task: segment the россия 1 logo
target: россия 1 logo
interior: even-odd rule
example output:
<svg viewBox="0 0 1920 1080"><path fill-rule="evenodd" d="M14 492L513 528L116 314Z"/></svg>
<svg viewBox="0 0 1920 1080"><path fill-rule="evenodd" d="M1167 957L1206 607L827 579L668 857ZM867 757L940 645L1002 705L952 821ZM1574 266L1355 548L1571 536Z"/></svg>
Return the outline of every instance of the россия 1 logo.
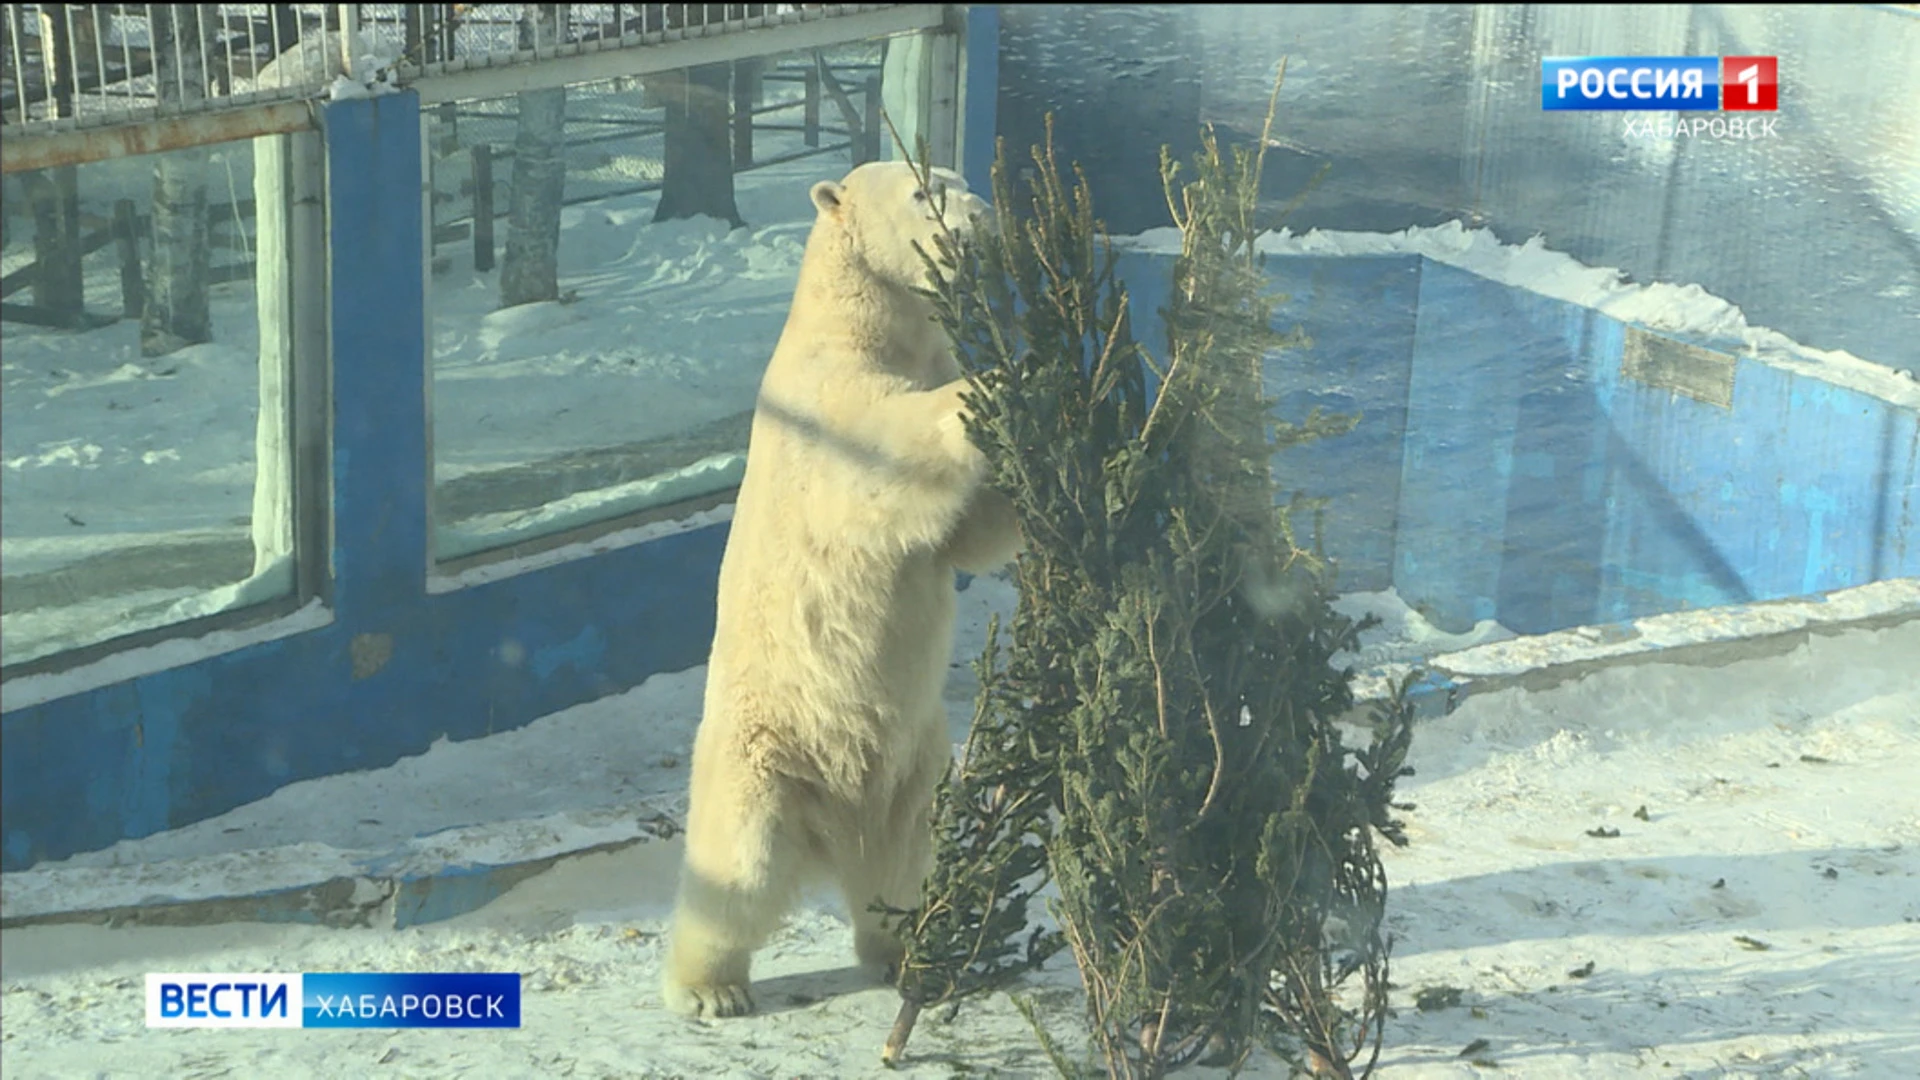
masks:
<svg viewBox="0 0 1920 1080"><path fill-rule="evenodd" d="M1542 109L1549 111L1776 111L1778 107L1778 57L1549 57L1541 60Z"/></svg>

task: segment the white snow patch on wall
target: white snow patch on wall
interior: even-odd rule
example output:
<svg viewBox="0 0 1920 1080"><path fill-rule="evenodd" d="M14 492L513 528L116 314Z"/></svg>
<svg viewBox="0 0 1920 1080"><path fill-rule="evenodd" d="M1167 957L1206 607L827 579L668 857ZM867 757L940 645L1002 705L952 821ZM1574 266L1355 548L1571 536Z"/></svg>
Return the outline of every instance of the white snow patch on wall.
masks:
<svg viewBox="0 0 1920 1080"><path fill-rule="evenodd" d="M1867 361L1842 350L1823 350L1800 344L1773 330L1749 326L1739 308L1695 285L1630 284L1620 269L1588 267L1569 255L1549 249L1538 235L1517 246L1501 243L1490 229L1469 230L1458 220L1436 226L1381 233L1311 230L1301 236L1284 229L1260 239L1259 250L1268 254L1343 256L1387 254L1415 254L1454 266L1491 280L1592 309L1619 320L1652 330L1697 337L1745 349L1744 355L1763 363L1863 392L1907 408L1920 408L1920 384L1913 373ZM1114 241L1120 249L1164 254L1180 252L1181 238L1178 229L1162 228Z"/></svg>

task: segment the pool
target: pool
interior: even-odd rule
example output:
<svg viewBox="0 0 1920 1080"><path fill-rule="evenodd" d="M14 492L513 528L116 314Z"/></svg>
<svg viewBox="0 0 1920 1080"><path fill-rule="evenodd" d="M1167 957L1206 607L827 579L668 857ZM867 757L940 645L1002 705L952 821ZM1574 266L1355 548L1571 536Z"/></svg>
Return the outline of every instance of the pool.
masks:
<svg viewBox="0 0 1920 1080"><path fill-rule="evenodd" d="M1819 352L1745 323L1738 310L1695 287L1631 285L1534 242L1516 247L1454 225L1392 234L1311 234L1275 237L1266 267L1280 294L1279 325L1304 329L1308 346L1269 358L1265 383L1279 417L1298 420L1314 407L1362 417L1353 433L1290 451L1274 459L1281 487L1328 499L1323 539L1342 593L1390 591L1446 635L1498 623L1513 639L1425 659L1448 699L1471 683L1657 652L1804 632L1812 625L1908 617L1920 611L1920 392L1909 374L1840 353ZM1156 312L1164 302L1169 236L1157 232L1129 242L1120 269L1137 313ZM1163 333L1155 316L1136 314L1135 336L1157 346ZM1368 672L1371 689L1400 668L1390 664Z"/></svg>

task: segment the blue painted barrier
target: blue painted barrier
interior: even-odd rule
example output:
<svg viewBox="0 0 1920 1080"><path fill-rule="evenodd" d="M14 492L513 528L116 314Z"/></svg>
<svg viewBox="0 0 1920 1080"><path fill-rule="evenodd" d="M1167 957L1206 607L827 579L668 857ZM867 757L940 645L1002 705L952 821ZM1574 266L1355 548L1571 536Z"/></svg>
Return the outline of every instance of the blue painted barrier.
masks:
<svg viewBox="0 0 1920 1080"><path fill-rule="evenodd" d="M991 171L996 149L999 46L1001 20L999 6L975 4L967 7L964 52L966 90L962 98L964 118L959 170L972 191L990 200L992 196Z"/></svg>

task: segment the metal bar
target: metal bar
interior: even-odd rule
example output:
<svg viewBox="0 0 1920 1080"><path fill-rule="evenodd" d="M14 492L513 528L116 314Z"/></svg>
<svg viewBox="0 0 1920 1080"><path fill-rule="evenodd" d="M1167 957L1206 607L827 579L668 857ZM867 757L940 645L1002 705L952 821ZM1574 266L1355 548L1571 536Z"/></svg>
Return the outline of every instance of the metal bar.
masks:
<svg viewBox="0 0 1920 1080"><path fill-rule="evenodd" d="M249 80L258 90L258 75L260 68L264 66L260 56L257 28L260 22L250 16L245 19L245 34L247 63ZM230 91L237 76L234 52L230 47L227 52Z"/></svg>
<svg viewBox="0 0 1920 1080"><path fill-rule="evenodd" d="M772 54L850 44L885 36L944 26L944 5L900 5L889 8L692 37L680 37L678 31L654 33L616 49L583 51L575 44L560 46L554 59L528 63L524 54L488 56L493 65L460 70L463 64L448 65L454 70L417 75L410 83L426 106L452 100L489 98L623 76L636 76ZM648 47L662 44L674 38L672 47Z"/></svg>
<svg viewBox="0 0 1920 1080"><path fill-rule="evenodd" d="M131 38L124 20L130 16L123 14L119 23L123 69L126 74L124 82L126 111L130 113L134 110L134 59ZM151 37L149 37L147 64L150 70L152 62ZM102 81L106 78L106 73L103 69L101 76Z"/></svg>
<svg viewBox="0 0 1920 1080"><path fill-rule="evenodd" d="M180 16L184 13L180 7L169 4L163 7L171 28L170 38L174 55L172 71L177 90L171 100L179 108L190 99L187 90L187 66L185 62L184 35ZM158 87L163 108L168 99L163 87ZM149 20L156 17L155 5L149 4ZM193 14L198 23L198 11L188 8L186 13ZM156 83L163 82L156 70Z"/></svg>
<svg viewBox="0 0 1920 1080"><path fill-rule="evenodd" d="M0 144L0 175L139 154L148 154L260 136L309 130L317 127L313 107L305 100L247 107L244 111L198 113L122 123L111 126L47 134L10 133Z"/></svg>
<svg viewBox="0 0 1920 1080"><path fill-rule="evenodd" d="M77 76L74 65L70 14L72 5L60 4L41 5L42 15L41 27L46 33L40 43L43 64L50 80L56 116L67 117L74 115L74 100Z"/></svg>
<svg viewBox="0 0 1920 1080"><path fill-rule="evenodd" d="M96 5L91 10L91 16L93 20L92 35L96 62L95 75L104 90L107 68L104 40L106 26L102 27L103 20L110 20L112 16L105 14L103 7ZM102 96L110 99L110 95L103 94Z"/></svg>
<svg viewBox="0 0 1920 1080"><path fill-rule="evenodd" d="M286 141L290 168L291 206L289 210L289 283L293 334L290 414L293 467L295 597L302 603L315 597L331 602L331 369L327 288L326 161L321 134L312 130L293 133Z"/></svg>
<svg viewBox="0 0 1920 1080"><path fill-rule="evenodd" d="M5 31L15 90L14 104L18 113L17 122L25 123L29 117L24 46L24 13L18 4L6 4L5 9Z"/></svg>
<svg viewBox="0 0 1920 1080"><path fill-rule="evenodd" d="M360 21L358 4L340 4L340 59L345 76L350 80L357 80L359 76L358 65L360 45L358 39Z"/></svg>
<svg viewBox="0 0 1920 1080"><path fill-rule="evenodd" d="M229 41L219 40L192 6L45 5L49 41L36 49L18 22L36 6L7 4L10 101L3 171L8 172L216 141L205 132L236 132L238 138L305 127L287 110L307 107L297 99L317 95L358 44L353 28L371 26L355 5L322 5L328 17L304 28L280 25L294 13L289 5L266 6L274 27L273 59L281 60L278 78L261 79L260 33L250 16ZM476 48L464 58L430 65L403 62L424 104L494 97L611 77L633 77L700 65L860 42L939 26L951 16L947 5L838 5L706 24L699 5L690 5L663 26L589 42L542 32L537 50ZM160 41L162 58L131 44L143 16ZM452 33L458 17L434 14L437 33ZM251 92L233 92L242 68L253 76ZM71 108L56 101L56 85L77 97ZM628 14L645 6L616 9L616 25L625 30ZM156 125L150 133L129 133L123 129L144 123ZM64 50L51 40L55 28L67 31ZM179 124L189 116L208 117L204 123ZM115 31L121 40L112 44L100 36ZM95 31L91 43L80 40L89 27ZM157 93L148 74L164 80Z"/></svg>

